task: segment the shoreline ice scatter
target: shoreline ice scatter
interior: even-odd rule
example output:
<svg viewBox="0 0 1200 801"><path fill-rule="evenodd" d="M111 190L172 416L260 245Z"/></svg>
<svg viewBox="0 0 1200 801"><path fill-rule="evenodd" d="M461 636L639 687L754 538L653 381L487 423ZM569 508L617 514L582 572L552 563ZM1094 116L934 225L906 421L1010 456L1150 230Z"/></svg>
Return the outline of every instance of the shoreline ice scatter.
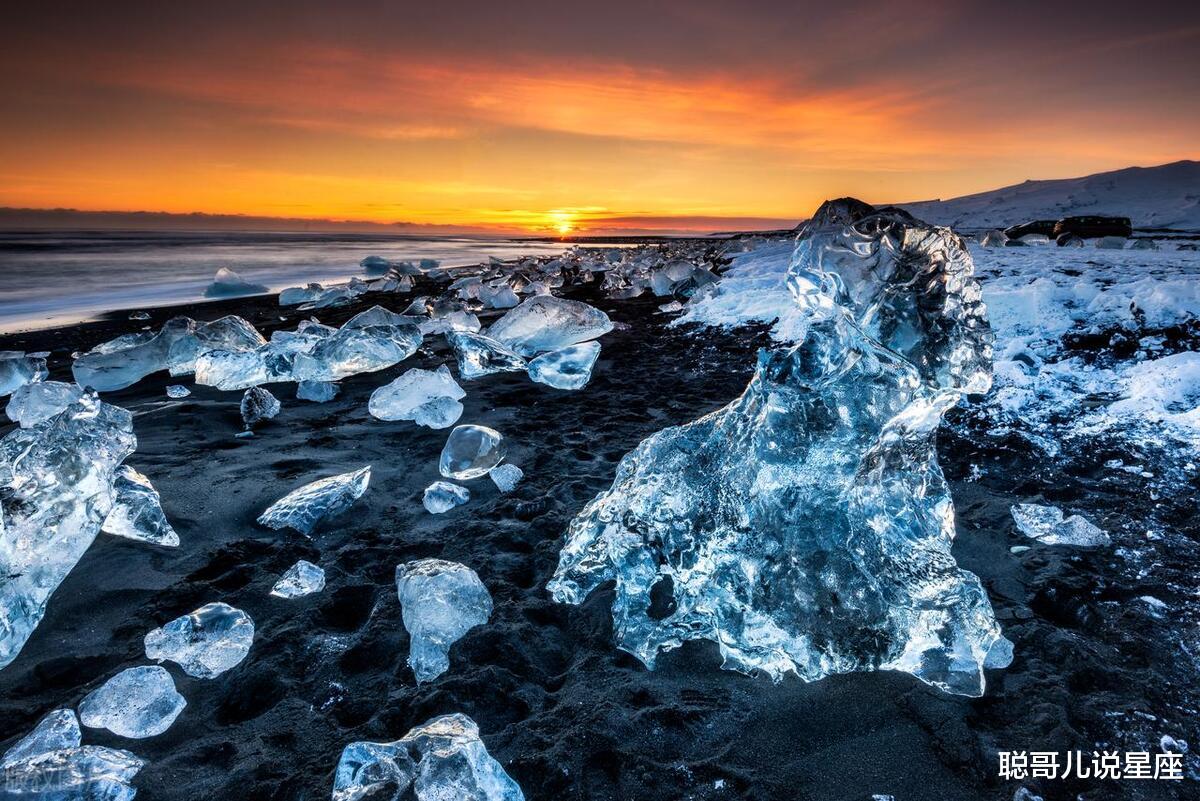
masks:
<svg viewBox="0 0 1200 801"><path fill-rule="evenodd" d="M1059 507L1027 503L1011 506L1011 513L1019 531L1026 536L1048 545L1063 545L1087 547L1097 547L1111 545L1111 539L1107 533L1079 515L1064 516L1063 512Z"/></svg>
<svg viewBox="0 0 1200 801"><path fill-rule="evenodd" d="M48 371L45 358L41 356L28 355L22 352L6 351L0 353L0 397L11 394L20 387L30 383L42 381L48 376Z"/></svg>
<svg viewBox="0 0 1200 801"><path fill-rule="evenodd" d="M604 312L587 304L546 295L529 298L511 310L489 327L487 336L502 343L523 357L530 357L542 352L556 350L596 338L612 330L612 323Z"/></svg>
<svg viewBox="0 0 1200 801"><path fill-rule="evenodd" d="M246 430L251 430L260 422L274 418L281 411L281 404L269 391L257 386L246 390L240 402L240 414Z"/></svg>
<svg viewBox="0 0 1200 801"><path fill-rule="evenodd" d="M160 666L142 666L127 669L109 679L104 685L85 696L78 707L80 723L89 728L104 728L119 736L134 739L153 737L167 731L188 703L177 691L170 673Z"/></svg>
<svg viewBox="0 0 1200 801"><path fill-rule="evenodd" d="M558 389L575 390L583 388L590 380L593 367L602 349L598 342L585 342L541 355L528 362L527 372L532 380Z"/></svg>
<svg viewBox="0 0 1200 801"><path fill-rule="evenodd" d="M204 295L209 298L235 297L239 296L266 293L269 289L264 285L250 282L228 267L221 267L215 274L211 284L206 289Z"/></svg>
<svg viewBox="0 0 1200 801"><path fill-rule="evenodd" d="M488 427L475 425L460 425L453 429L444 446L439 459L439 471L443 477L459 480L467 480L483 476L502 461L506 453L507 448L500 433Z"/></svg>
<svg viewBox="0 0 1200 801"><path fill-rule="evenodd" d="M86 395L56 416L27 429L15 429L0 440L0 530L0 670L13 661L41 620L49 598L97 536L112 505L117 467L137 447L129 411L101 402L93 395Z"/></svg>
<svg viewBox="0 0 1200 801"><path fill-rule="evenodd" d="M446 332L445 337L454 353L460 377L464 380L470 380L498 372L520 372L526 369L526 360L506 345L485 335L472 332L455 330Z"/></svg>
<svg viewBox="0 0 1200 801"><path fill-rule="evenodd" d="M297 399L320 403L330 402L340 393L340 387L337 383L321 381L300 381L297 385L296 395Z"/></svg>
<svg viewBox="0 0 1200 801"><path fill-rule="evenodd" d="M74 710L61 709L50 713L40 721L31 733L19 741L0 758L0 770L8 788L47 788L46 792L23 793L12 796L43 801L74 801L78 800L131 801L137 792L129 783L144 765L143 761L127 751L96 746L81 746L81 732Z"/></svg>
<svg viewBox="0 0 1200 801"><path fill-rule="evenodd" d="M607 580L616 584L612 610L618 644L652 668L659 652L695 638L716 641L727 669L765 673L777 681L790 671L809 681L852 671L898 670L947 692L978 697L984 690L984 668L1005 666L1012 655L978 577L958 567L950 551L954 534L953 502L937 460L934 436L944 413L969 393L985 393L991 381L991 334L968 252L960 237L891 209L876 211L856 200L826 202L799 235L786 280L792 295L791 343L761 352L754 377L740 399L696 422L655 433L622 460L611 489L599 495L571 522L549 590L558 602L578 603ZM649 614L653 589L668 578L676 609L661 619Z"/></svg>
<svg viewBox="0 0 1200 801"><path fill-rule="evenodd" d="M344 748L335 772L332 801L355 801L390 798L394 801L415 796L416 801L525 801L519 786L490 755L481 739L477 725L466 715L457 713L432 719L412 729L400 740L388 743L352 742ZM390 797L379 791L391 792Z"/></svg>
<svg viewBox="0 0 1200 801"><path fill-rule="evenodd" d="M422 504L430 514L441 514L469 501L470 494L468 489L448 482L436 481L424 490Z"/></svg>
<svg viewBox="0 0 1200 801"><path fill-rule="evenodd" d="M146 476L127 465L122 465L117 471L113 487L115 495L112 506L100 529L108 534L151 543L167 547L174 547L180 545L180 539L166 518L161 506L160 496Z"/></svg>
<svg viewBox="0 0 1200 801"><path fill-rule="evenodd" d="M318 480L292 491L274 503L258 517L258 523L274 530L289 527L310 536L318 524L325 519L337 516L345 511L364 494L369 484L371 473L370 465L359 470Z"/></svg>
<svg viewBox="0 0 1200 801"><path fill-rule="evenodd" d="M175 399L180 399L185 398L191 395L191 391L187 387L180 385L169 385L166 389L166 394L168 398Z"/></svg>
<svg viewBox="0 0 1200 801"><path fill-rule="evenodd" d="M11 394L5 411L9 419L19 424L21 428L28 428L56 415L75 402L83 395L83 391L78 385L55 381L37 381L19 386Z"/></svg>
<svg viewBox="0 0 1200 801"><path fill-rule="evenodd" d="M508 493L514 490L524 476L524 472L516 465L510 463L506 463L497 466L488 471L488 474L501 493Z"/></svg>
<svg viewBox="0 0 1200 801"><path fill-rule="evenodd" d="M272 588L270 594L277 597L289 599L305 596L322 591L325 586L325 573L323 569L316 565L305 560L299 560L292 567L288 569Z"/></svg>
<svg viewBox="0 0 1200 801"><path fill-rule="evenodd" d="M472 628L486 623L493 611L493 603L489 592L472 569L462 564L436 559L423 559L398 566L396 572L396 583L404 625L410 636L410 650L408 661L418 683L431 681L449 669L449 649Z"/></svg>
<svg viewBox="0 0 1200 801"><path fill-rule="evenodd" d="M435 429L445 428L453 424L462 414L463 407L459 400L467 395L453 378L445 364L432 371L416 368L410 369L391 382L374 390L369 400L368 409L371 415L380 420L391 421L411 420L420 425Z"/></svg>
<svg viewBox="0 0 1200 801"><path fill-rule="evenodd" d="M196 678L211 679L238 665L248 654L252 645L255 630L253 621L246 613L223 602L215 602L207 604L148 633L144 639L146 658L159 662L166 660L175 662L189 675Z"/></svg>

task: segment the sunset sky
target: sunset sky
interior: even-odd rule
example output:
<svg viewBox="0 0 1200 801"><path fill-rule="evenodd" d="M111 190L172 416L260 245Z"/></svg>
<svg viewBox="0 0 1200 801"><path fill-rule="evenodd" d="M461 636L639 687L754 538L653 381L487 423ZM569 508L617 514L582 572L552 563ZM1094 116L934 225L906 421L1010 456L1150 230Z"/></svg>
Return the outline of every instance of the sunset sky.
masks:
<svg viewBox="0 0 1200 801"><path fill-rule="evenodd" d="M764 227L793 223L826 197L850 194L880 202L955 196L1033 178L1063 177L1200 156L1200 3L926 2L515 2L159 2L26 3L6 11L0 59L0 206L215 213L502 227L536 231Z"/></svg>

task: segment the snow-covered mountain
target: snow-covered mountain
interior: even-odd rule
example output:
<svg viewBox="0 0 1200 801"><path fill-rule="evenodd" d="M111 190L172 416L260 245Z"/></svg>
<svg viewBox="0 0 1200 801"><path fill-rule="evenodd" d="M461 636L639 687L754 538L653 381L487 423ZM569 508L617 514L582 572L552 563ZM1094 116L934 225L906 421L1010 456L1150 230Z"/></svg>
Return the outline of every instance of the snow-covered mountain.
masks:
<svg viewBox="0 0 1200 801"><path fill-rule="evenodd" d="M898 204L920 218L935 223L968 229L1004 227L1034 219L1058 219L1065 216L1091 214L1128 216L1136 228L1167 228L1200 231L1200 161L1179 161L1155 167L1134 167L1077 178L1052 180L1028 180L1020 184L952 199Z"/></svg>

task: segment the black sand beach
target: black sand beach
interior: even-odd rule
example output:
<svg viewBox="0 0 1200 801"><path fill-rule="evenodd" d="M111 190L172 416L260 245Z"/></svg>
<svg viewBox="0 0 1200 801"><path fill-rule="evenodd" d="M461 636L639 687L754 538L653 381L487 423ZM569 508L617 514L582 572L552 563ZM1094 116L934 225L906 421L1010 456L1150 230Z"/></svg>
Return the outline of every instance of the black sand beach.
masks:
<svg viewBox="0 0 1200 801"><path fill-rule="evenodd" d="M620 325L607 336L590 385L578 392L557 391L510 373L466 383L464 423L482 423L502 431L526 479L511 495L501 495L487 478L469 482L471 502L443 515L429 515L420 502L448 432L374 420L365 410L369 392L412 366L431 367L449 359L442 337L430 337L418 355L387 371L346 379L340 396L326 405L297 401L293 385L269 385L285 408L250 440L236 439L240 395L199 388L181 402L166 399L164 373L104 398L134 411L138 450L127 462L151 478L183 543L171 550L102 535L51 599L46 617L15 662L0 673L0 752L51 709L76 706L83 695L123 668L146 663L141 642L145 632L209 601L223 600L250 613L258 632L248 659L215 680L195 680L171 669L188 708L165 734L137 742L86 729L85 742L128 748L149 762L135 780L139 799L309 800L328 798L340 749L352 740L392 740L433 716L460 711L478 722L488 748L533 801L689 799L864 801L883 793L902 801L1009 801L1021 783L997 778L997 750L1141 750L1167 732L1180 738L1190 672L1174 662L1184 621L1150 616L1134 600L1148 594L1166 601L1196 559L1195 486L1168 498L1150 499L1134 475L1123 485L1099 482L1099 465L1122 454L1098 449L1057 468L1021 442L988 440L966 413L941 434L940 454L956 500L959 563L981 576L1016 655L1010 669L990 672L983 699L948 696L900 673L854 674L807 684L793 678L780 683L719 670L715 645L694 643L664 656L653 673L612 646L609 592L599 591L578 609L552 603L545 590L570 518L612 479L618 460L645 436L719 408L742 391L765 332L668 329L654 299L614 302L578 288L565 294L600 306ZM393 578L395 565L426 556L460 561L476 570L496 600L494 617L453 646L450 671L420 688L413 681ZM1134 575L1110 552L1041 547L1013 555L1010 546L1030 544L1012 526L1010 504L1037 499L1088 509L1097 523L1113 531L1153 513L1179 520L1178 560ZM181 313L207 320L236 311L265 332L294 325L310 314L279 309L272 296L152 311L150 321L111 320L0 339L2 349L53 350L51 377L69 380L69 353ZM324 525L312 539L259 527L254 519L270 502L303 483L370 464L372 486L348 514ZM1197 798L1194 781L1026 781L1045 801ZM287 602L267 595L280 574L301 557L324 566L329 585L318 595ZM375 302L400 311L410 296L373 294L319 318L336 325Z"/></svg>

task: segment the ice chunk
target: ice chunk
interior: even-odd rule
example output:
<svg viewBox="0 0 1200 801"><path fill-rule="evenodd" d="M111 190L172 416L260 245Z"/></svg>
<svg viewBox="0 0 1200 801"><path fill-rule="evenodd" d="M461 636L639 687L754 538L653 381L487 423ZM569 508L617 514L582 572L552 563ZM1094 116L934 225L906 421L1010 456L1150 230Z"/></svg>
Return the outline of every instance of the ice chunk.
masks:
<svg viewBox="0 0 1200 801"><path fill-rule="evenodd" d="M755 375L741 397L705 418L652 435L621 461L612 488L595 498L571 523L550 590L556 601L578 603L604 582L616 581L612 611L619 645L652 668L659 652L696 638L716 641L727 669L763 672L777 680L790 671L811 682L836 673L883 669L904 671L948 692L977 696L984 690L983 668L1002 661L1001 633L980 580L957 565L950 551L954 529L953 501L937 461L934 436L943 414L967 393L984 393L990 384L992 337L965 242L948 229L931 227L896 209L875 210L859 203L829 203L800 231L788 275L795 315L793 340L760 354ZM649 614L662 605L663 588L674 602L668 614Z"/></svg>
<svg viewBox="0 0 1200 801"><path fill-rule="evenodd" d="M287 288L280 292L279 299L279 305L284 306L297 305L314 301L318 298L325 292L325 288L319 283L310 283L303 287L293 287Z"/></svg>
<svg viewBox="0 0 1200 801"><path fill-rule="evenodd" d="M298 399L321 403L330 402L340 393L340 387L337 383L322 381L299 381L296 395Z"/></svg>
<svg viewBox="0 0 1200 801"><path fill-rule="evenodd" d="M590 379L592 370L601 350L600 344L596 342L585 342L541 355L528 362L528 373L531 379L558 389L575 390L584 387Z"/></svg>
<svg viewBox="0 0 1200 801"><path fill-rule="evenodd" d="M90 728L104 728L122 737L139 739L155 736L167 730L186 706L186 700L177 691L170 673L160 666L142 666L127 669L109 679L104 685L85 696L78 707L80 722Z"/></svg>
<svg viewBox="0 0 1200 801"><path fill-rule="evenodd" d="M497 309L508 309L517 306L520 301L509 285L505 284L498 286L485 286L480 288L479 299L486 308Z"/></svg>
<svg viewBox="0 0 1200 801"><path fill-rule="evenodd" d="M78 720L74 711L69 709L60 709L47 714L32 731L8 750L0 761L0 765L5 766L53 751L77 748L81 745L81 732Z"/></svg>
<svg viewBox="0 0 1200 801"><path fill-rule="evenodd" d="M173 339L167 350L167 368L173 376L185 375L196 371L196 363L200 356L211 351L224 351L239 353L257 350L267 342L252 324L237 315L228 315L212 322L198 323L183 318L190 326L189 331Z"/></svg>
<svg viewBox="0 0 1200 801"><path fill-rule="evenodd" d="M92 395L85 395L58 415L30 428L14 430L0 440L0 577L0 670L14 659L43 616L47 600L92 543L112 505L114 480L118 465L136 448L130 412L101 402Z"/></svg>
<svg viewBox="0 0 1200 801"><path fill-rule="evenodd" d="M502 493L508 493L514 490L524 476L523 471L517 466L510 463L506 463L497 466L488 471L489 476L497 487Z"/></svg>
<svg viewBox="0 0 1200 801"><path fill-rule="evenodd" d="M422 342L422 336L416 326L406 322L398 325L369 325L362 327L343 327L331 336L322 340L308 353L297 354L294 361L293 374L296 380L335 381L356 374L381 370L396 364L414 353Z"/></svg>
<svg viewBox="0 0 1200 801"><path fill-rule="evenodd" d="M177 663L187 674L196 678L214 678L239 664L249 652L253 641L255 629L253 621L246 613L223 602L213 602L148 633L144 639L146 657L159 662L167 660Z"/></svg>
<svg viewBox="0 0 1200 801"><path fill-rule="evenodd" d="M358 314L343 324L342 329L363 328L374 326L386 327L391 326L407 326L413 323L403 315L396 313L377 305Z"/></svg>
<svg viewBox="0 0 1200 801"><path fill-rule="evenodd" d="M436 481L425 489L423 496L423 504L427 511L433 514L440 514L469 501L470 493L466 488L445 481Z"/></svg>
<svg viewBox="0 0 1200 801"><path fill-rule="evenodd" d="M502 343L483 335L464 331L452 331L446 333L446 340L453 349L460 377L464 380L469 380L497 372L518 372L526 369L525 359Z"/></svg>
<svg viewBox="0 0 1200 801"><path fill-rule="evenodd" d="M475 572L462 564L436 559L423 559L398 566L396 573L396 583L405 627L411 638L409 662L419 683L432 680L449 669L449 648L471 629L487 622L493 609L491 596Z"/></svg>
<svg viewBox="0 0 1200 801"><path fill-rule="evenodd" d="M161 506L160 496L147 477L126 464L118 469L114 484L115 498L111 509L102 525L102 530L109 534L149 542L168 547L179 546L180 539L167 520Z"/></svg>
<svg viewBox="0 0 1200 801"><path fill-rule="evenodd" d="M367 490L372 469L368 466L355 471L318 480L292 491L273 504L259 516L257 523L273 529L290 527L309 536L321 520L341 514Z"/></svg>
<svg viewBox="0 0 1200 801"><path fill-rule="evenodd" d="M0 397L13 393L18 388L27 384L44 380L48 375L45 358L26 354L19 352L2 352L0 356Z"/></svg>
<svg viewBox="0 0 1200 801"><path fill-rule="evenodd" d="M23 428L27 428L50 418L56 415L75 402L82 396L83 390L78 385L55 381L38 381L22 385L12 392L6 408L7 416Z"/></svg>
<svg viewBox="0 0 1200 801"><path fill-rule="evenodd" d="M371 255L364 258L360 261L360 266L367 275L385 275L391 267L391 262L386 258L376 255Z"/></svg>
<svg viewBox="0 0 1200 801"><path fill-rule="evenodd" d="M353 742L344 749L336 770L332 801L357 801L368 798L407 798L406 791L412 786L416 801L525 801L521 789L487 751L474 721L461 713L438 717L412 729L400 740L388 743Z"/></svg>
<svg viewBox="0 0 1200 801"><path fill-rule="evenodd" d="M526 357L593 339L612 330L612 323L604 312L584 303L548 296L536 296L526 300L499 319L489 328L487 335L511 348L515 352Z"/></svg>
<svg viewBox="0 0 1200 801"><path fill-rule="evenodd" d="M316 565L305 560L298 560L280 579L273 587L270 594L274 596L289 599L301 597L321 591L325 586L325 573L323 569Z"/></svg>
<svg viewBox="0 0 1200 801"><path fill-rule="evenodd" d="M502 461L506 452L506 446L500 433L490 428L476 425L460 425L453 429L441 453L439 464L439 472L445 477L460 480L466 480L482 476Z"/></svg>
<svg viewBox="0 0 1200 801"><path fill-rule="evenodd" d="M169 385L166 389L166 394L168 398L175 399L180 399L185 398L191 395L191 391L187 387L180 385Z"/></svg>
<svg viewBox="0 0 1200 801"><path fill-rule="evenodd" d="M432 371L416 368L410 369L391 382L375 390L370 397L368 408L371 415L382 420L412 420L432 428L444 428L456 421L463 411L463 406L458 401L467 394L454 380L446 366L442 365Z"/></svg>
<svg viewBox="0 0 1200 801"><path fill-rule="evenodd" d="M1018 529L1026 536L1048 545L1064 545L1090 547L1106 546L1112 543L1107 533L1079 515L1072 515L1064 519L1064 512L1059 507L1025 503L1012 505L1011 512Z"/></svg>
<svg viewBox="0 0 1200 801"><path fill-rule="evenodd" d="M218 269L212 282L205 291L205 297L215 298L222 297L231 297L263 293L267 292L268 288L264 285L252 283L246 280L230 268L224 267Z"/></svg>
<svg viewBox="0 0 1200 801"><path fill-rule="evenodd" d="M238 352L222 350L212 350L201 355L196 359L194 368L196 385L210 386L223 391L233 391L246 389L276 380L269 372L264 352L259 350Z"/></svg>
<svg viewBox="0 0 1200 801"><path fill-rule="evenodd" d="M260 422L274 418L281 409L281 404L270 392L260 387L253 387L245 392L240 403L240 413L246 429L251 430Z"/></svg>

